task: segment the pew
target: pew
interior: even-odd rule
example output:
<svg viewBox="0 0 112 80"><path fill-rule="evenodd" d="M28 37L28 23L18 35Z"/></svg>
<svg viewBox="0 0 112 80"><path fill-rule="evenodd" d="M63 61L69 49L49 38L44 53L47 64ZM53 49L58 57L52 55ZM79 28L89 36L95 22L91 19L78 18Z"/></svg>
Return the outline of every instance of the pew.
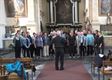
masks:
<svg viewBox="0 0 112 80"><path fill-rule="evenodd" d="M105 80L105 76L110 76L108 77L112 76L112 70L105 70L105 67L108 66L112 66L112 61L106 60L104 62L103 60L103 65L101 71L101 72L103 76L103 80Z"/></svg>
<svg viewBox="0 0 112 80"><path fill-rule="evenodd" d="M8 74L6 70L4 64L13 63L17 60L21 61L23 63L23 65L26 69L31 69L32 67L31 63L32 63L32 58L17 58L17 59L16 58L0 58L0 80L15 80L16 79L16 80L23 80L23 79L18 79L19 77L17 77L16 73L15 74ZM12 77L11 75L13 75ZM13 79L10 79L13 78ZM14 75L15 75L15 76ZM28 75L27 75L28 76ZM13 77L14 76L14 77Z"/></svg>
<svg viewBox="0 0 112 80"><path fill-rule="evenodd" d="M6 73L5 66L0 65L0 80L7 80L8 75Z"/></svg>

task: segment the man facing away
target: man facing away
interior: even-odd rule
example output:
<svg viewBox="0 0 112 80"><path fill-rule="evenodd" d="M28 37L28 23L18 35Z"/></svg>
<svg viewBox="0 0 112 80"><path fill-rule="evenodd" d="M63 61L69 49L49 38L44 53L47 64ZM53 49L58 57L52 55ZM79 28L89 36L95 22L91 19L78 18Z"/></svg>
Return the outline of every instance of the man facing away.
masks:
<svg viewBox="0 0 112 80"><path fill-rule="evenodd" d="M55 48L55 69L57 70L61 69L59 70L64 70L64 48L66 41L62 36L61 38L61 31L57 31L56 36L56 37L52 39L52 44L54 44ZM59 64L60 62L60 66ZM60 68L59 69L59 67L60 67Z"/></svg>

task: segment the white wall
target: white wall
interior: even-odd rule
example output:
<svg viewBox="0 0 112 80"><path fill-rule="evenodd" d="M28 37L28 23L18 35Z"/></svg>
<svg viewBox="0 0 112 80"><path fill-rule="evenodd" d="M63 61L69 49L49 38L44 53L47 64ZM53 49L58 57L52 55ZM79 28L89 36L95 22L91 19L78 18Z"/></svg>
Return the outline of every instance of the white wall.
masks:
<svg viewBox="0 0 112 80"><path fill-rule="evenodd" d="M5 29L6 19L5 15L6 17L5 11L4 0L0 0L0 48L3 48L3 39L5 35Z"/></svg>
<svg viewBox="0 0 112 80"><path fill-rule="evenodd" d="M40 8L39 4L40 0L27 0L28 5L27 3L27 5L28 9L27 7L28 11L28 16L26 17L19 17L19 22L18 26L27 26L28 31L32 34L34 32L40 32ZM3 48L3 41L5 34L5 26L11 26L16 24L16 20L17 19L13 18L6 17L5 9L4 0L0 0L0 16L1 14L0 19L0 48Z"/></svg>

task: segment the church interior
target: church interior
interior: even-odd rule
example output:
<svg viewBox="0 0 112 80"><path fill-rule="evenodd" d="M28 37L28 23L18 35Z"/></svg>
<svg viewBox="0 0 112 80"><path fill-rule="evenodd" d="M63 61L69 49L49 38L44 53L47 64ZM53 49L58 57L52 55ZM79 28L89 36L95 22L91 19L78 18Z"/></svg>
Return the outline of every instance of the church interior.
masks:
<svg viewBox="0 0 112 80"><path fill-rule="evenodd" d="M112 0L0 0L0 15L1 13L0 20L0 80L15 80L13 79L22 80L112 80L112 50L111 52L112 44L112 9ZM55 71L55 69L57 58L56 60L56 55L55 55L58 49L62 49L62 46L58 48L56 47L55 42L59 41L54 41L54 45L53 40L59 35L63 36L62 37L66 39L64 47L64 56L63 58L64 62L62 62L62 58L60 56L59 59L60 62L59 65L60 67L63 63L65 68L58 70L57 67ZM22 72L20 76L17 71L15 72L10 72L13 74L7 74L6 70L7 70L9 66L8 64L12 65L12 61L15 64L22 64ZM48 43L44 39L44 34L48 35L49 39L47 39L52 41L50 43L49 41L49 46L47 45L46 47L45 42L46 44ZM20 38L20 43L14 44L16 43L13 39L18 40L18 34ZM26 40L26 35L29 40L29 44L27 44L27 39L25 43L24 37ZM91 44L91 40L93 40L94 45L90 46L89 41ZM24 67L29 69L24 70L23 66ZM72 38L72 36L75 36L75 39ZM88 35L92 33L92 36ZM42 36L42 38L37 38L38 37L39 37ZM43 44L41 40L41 39L43 39ZM52 45L52 49L50 49L51 47L51 43ZM41 48L40 45L44 45ZM21 62L16 62L16 61L20 61ZM27 36L30 35L30 37ZM59 43L62 44L62 43L64 42ZM85 36L86 33L86 38ZM46 35L45 38L46 40ZM84 43L85 40L85 45ZM17 49L16 47L17 44ZM45 46L45 51L44 49ZM17 52L18 54L15 53Z"/></svg>

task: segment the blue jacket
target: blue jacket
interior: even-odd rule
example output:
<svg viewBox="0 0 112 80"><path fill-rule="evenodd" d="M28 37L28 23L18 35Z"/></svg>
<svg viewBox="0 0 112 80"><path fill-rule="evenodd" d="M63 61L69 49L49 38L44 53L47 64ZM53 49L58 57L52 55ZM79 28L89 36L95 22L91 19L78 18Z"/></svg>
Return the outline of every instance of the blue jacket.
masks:
<svg viewBox="0 0 112 80"><path fill-rule="evenodd" d="M39 36L37 37L36 38L35 42L36 46L37 47L43 47L44 43L43 42L43 38L41 36Z"/></svg>
<svg viewBox="0 0 112 80"><path fill-rule="evenodd" d="M43 41L44 45L49 45L50 44L50 40L48 36L43 36Z"/></svg>
<svg viewBox="0 0 112 80"><path fill-rule="evenodd" d="M18 76L22 77L23 73L24 70L24 80L28 80L26 78L26 74L23 67L22 66L23 64L19 61L14 62L16 63L10 63L5 65L7 72L11 73L14 72L18 74ZM23 69L22 70L22 68L23 68Z"/></svg>
<svg viewBox="0 0 112 80"><path fill-rule="evenodd" d="M92 45L93 47L94 43L94 36L91 34L87 34L86 39L87 43L86 41L87 45Z"/></svg>
<svg viewBox="0 0 112 80"><path fill-rule="evenodd" d="M30 39L28 38L23 37L22 40L22 46L26 46L24 47L29 48L31 44ZM28 43L27 41L28 39Z"/></svg>

